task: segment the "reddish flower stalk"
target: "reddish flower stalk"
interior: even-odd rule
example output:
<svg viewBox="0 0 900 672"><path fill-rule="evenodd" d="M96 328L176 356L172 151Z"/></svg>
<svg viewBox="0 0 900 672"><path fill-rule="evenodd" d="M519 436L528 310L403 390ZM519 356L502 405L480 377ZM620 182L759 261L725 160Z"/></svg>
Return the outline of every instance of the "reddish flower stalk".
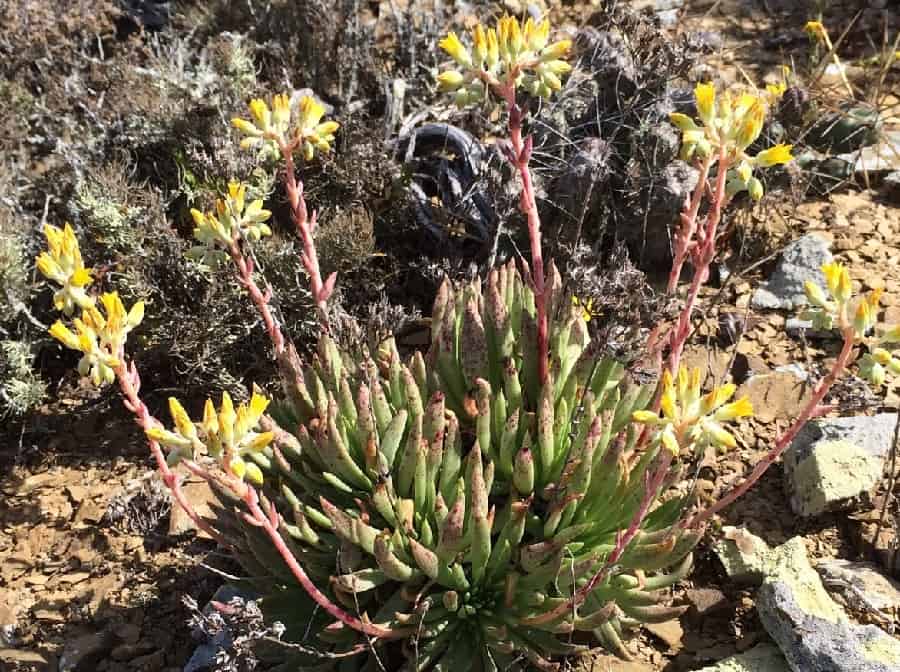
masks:
<svg viewBox="0 0 900 672"><path fill-rule="evenodd" d="M244 520L248 523L264 530L294 576L311 598L331 615L355 630L373 637L382 638L398 638L411 634L408 629L393 630L365 622L347 613L320 591L306 573L284 540L279 531L281 518L272 502L266 502L267 514L260 505L259 494L255 488L241 481L217 479L201 466L190 460L184 460L185 466L194 474L207 480L210 484L230 489L247 506L249 513L243 513Z"/></svg>
<svg viewBox="0 0 900 672"><path fill-rule="evenodd" d="M254 266L252 259L244 256L237 241L233 240L229 248L229 252L237 271L239 282L247 291L251 299L261 316L273 345L276 357L280 356L285 350L285 338L269 307L269 303L271 299L271 291L268 287L264 293L256 283L253 277Z"/></svg>
<svg viewBox="0 0 900 672"><path fill-rule="evenodd" d="M309 214L304 196L303 183L296 178L293 156L295 145L283 143L280 147L285 164L284 184L292 212L293 220L302 244L301 260L309 276L311 293L318 310L321 323L326 324L326 315L327 301L334 289L337 273L332 273L326 280L322 280L313 234L316 227L316 213Z"/></svg>
<svg viewBox="0 0 900 672"><path fill-rule="evenodd" d="M677 373L685 344L690 334L691 321L700 289L709 277L709 268L715 256L718 228L726 198L725 192L727 172L729 165L723 148L719 153L717 177L709 212L702 228L697 228L696 221L700 198L705 190L706 180L709 170L709 160L705 160L701 173L701 179L695 189L690 206L690 210L682 216L682 230L677 237L676 256L681 249L681 258L676 257L675 264L683 264L685 255L690 254L694 272L685 302L677 324L669 335L670 349L668 367L673 376ZM681 269L673 264L673 273L669 280L671 292L673 277L676 284Z"/></svg>
<svg viewBox="0 0 900 672"><path fill-rule="evenodd" d="M673 262L668 281L667 292L671 294L675 293L681 273L697 228L697 220L701 203L706 191L711 163L711 157L706 157L701 165L699 178L692 194L686 201L683 211L680 216L680 225L674 236Z"/></svg>
<svg viewBox="0 0 900 672"><path fill-rule="evenodd" d="M537 206L529 163L532 151L532 140L530 136L522 140L522 113L515 101L515 84L507 87L504 93L508 108L508 125L512 150L508 158L518 172L522 183L521 208L527 219L531 253L531 283L535 299L537 330L538 364L539 381L542 386L547 379L549 363L549 346L544 265L542 249L541 222Z"/></svg>
<svg viewBox="0 0 900 672"><path fill-rule="evenodd" d="M178 475L170 469L160 445L155 441L148 438L149 446L163 480L175 500L197 527L223 546L230 549L231 545L197 513L185 496ZM151 415L146 405L139 396L140 384L140 376L133 362L129 363L120 355L120 364L114 371L124 398L124 404L129 411L134 414L137 424L145 431L162 424Z"/></svg>
<svg viewBox="0 0 900 672"><path fill-rule="evenodd" d="M694 515L692 519L683 526L688 527L697 527L703 525L714 515L728 506L748 491L787 448L808 421L820 414L822 400L847 367L852 357L855 335L852 327L846 327L843 331L844 342L841 350L829 373L817 383L810 399L800 414L791 425L777 440L774 446L764 458L758 462L750 474L738 485L734 487L714 504L705 510Z"/></svg>

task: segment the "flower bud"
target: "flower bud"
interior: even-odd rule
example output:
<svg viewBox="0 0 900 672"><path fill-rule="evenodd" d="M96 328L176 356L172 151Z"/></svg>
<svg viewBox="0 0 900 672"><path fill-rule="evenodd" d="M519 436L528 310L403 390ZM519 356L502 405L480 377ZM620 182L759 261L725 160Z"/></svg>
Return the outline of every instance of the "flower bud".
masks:
<svg viewBox="0 0 900 672"><path fill-rule="evenodd" d="M748 186L748 192L752 200L757 201L762 199L764 192L763 186L761 182L758 178L754 177L750 179Z"/></svg>

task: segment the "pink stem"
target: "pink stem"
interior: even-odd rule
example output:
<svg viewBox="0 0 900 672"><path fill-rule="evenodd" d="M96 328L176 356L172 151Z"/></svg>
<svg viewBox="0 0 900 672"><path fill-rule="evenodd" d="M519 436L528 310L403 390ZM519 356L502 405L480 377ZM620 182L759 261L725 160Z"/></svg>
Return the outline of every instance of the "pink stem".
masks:
<svg viewBox="0 0 900 672"><path fill-rule="evenodd" d="M280 146L285 164L285 174L284 181L286 193L291 207L293 219L302 245L301 260L309 276L312 296L319 312L320 321L325 324L327 302L334 285L334 274L323 282L319 265L313 234L316 224L315 212L310 218L304 196L303 183L296 178L293 156L294 146L290 144Z"/></svg>
<svg viewBox="0 0 900 672"><path fill-rule="evenodd" d="M699 210L707 185L711 162L711 157L707 157L702 163L698 180L691 196L685 205L685 210L680 217L680 225L675 237L675 243L673 255L673 264L669 277L667 291L671 294L675 292L689 248L695 234Z"/></svg>
<svg viewBox="0 0 900 672"><path fill-rule="evenodd" d="M819 404L849 364L855 339L852 326L843 330L844 340L842 350L828 374L818 382L810 399L801 413L787 430L779 437L774 446L764 458L758 462L748 477L722 497L714 504L705 510L696 514L685 526L694 527L702 525L711 517L729 505L749 490L778 458L790 444L807 422L818 414Z"/></svg>
<svg viewBox="0 0 900 672"><path fill-rule="evenodd" d="M265 514L259 505L259 496L254 488L247 486L242 498L249 510L248 522L263 528L297 580L314 601L334 617L355 630L373 637L384 638L400 638L411 634L411 629L390 629L368 623L347 613L335 604L323 593L315 585L302 568L278 531L279 516L273 504L269 504L270 510L269 515Z"/></svg>
<svg viewBox="0 0 900 672"><path fill-rule="evenodd" d="M230 544L197 513L187 499L181 487L180 478L169 468L164 454L159 444L155 441L148 439L151 452L155 459L160 473L165 484L178 504L185 512L198 529L202 530L221 545L227 548L232 548ZM115 372L121 390L125 399L125 407L134 414L137 424L145 430L162 425L150 413L146 405L139 396L140 378L133 361L130 365L125 362L124 357L120 357L120 363Z"/></svg>
<svg viewBox="0 0 900 672"><path fill-rule="evenodd" d="M677 373L685 344L690 334L691 321L700 289L709 277L709 267L715 256L717 231L725 198L726 177L729 164L723 147L718 158L718 170L714 194L704 228L699 231L701 237L690 247L691 240L679 241L679 246L685 250L691 249L694 272L684 307L680 314L678 323L669 336L670 348L668 369L673 375ZM699 208L698 195L702 195L703 190L700 185L705 184L705 179L698 183L691 208L684 221L685 227L690 226L692 233L696 230L695 222L697 209ZM670 288L674 276L677 284L677 275L670 277ZM709 169L708 164L704 169L707 174Z"/></svg>
<svg viewBox="0 0 900 672"><path fill-rule="evenodd" d="M508 124L513 155L509 158L518 171L522 184L521 207L527 218L531 252L531 276L535 300L537 325L538 369L539 382L542 386L548 378L549 358L548 320L546 305L545 271L542 250L541 222L537 206L529 163L531 154L531 138L523 141L522 132L522 113L515 101L515 89L514 85L503 92L508 106Z"/></svg>
<svg viewBox="0 0 900 672"><path fill-rule="evenodd" d="M240 283L244 286L262 318L273 345L276 356L280 356L284 352L285 346L285 339L269 307L270 298L268 292L264 293L256 283L253 277L253 261L243 255L236 240L233 240L229 249L230 255L236 268Z"/></svg>

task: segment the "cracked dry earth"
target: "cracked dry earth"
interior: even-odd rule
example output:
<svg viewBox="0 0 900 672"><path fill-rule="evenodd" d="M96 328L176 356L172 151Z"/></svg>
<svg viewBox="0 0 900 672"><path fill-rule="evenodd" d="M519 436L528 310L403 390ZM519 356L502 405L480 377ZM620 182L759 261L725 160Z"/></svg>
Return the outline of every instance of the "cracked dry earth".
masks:
<svg viewBox="0 0 900 672"><path fill-rule="evenodd" d="M149 469L141 438L112 396L86 403L80 391L64 388L14 436L0 450L23 457L0 474L0 670L177 671L183 667L195 645L186 623L189 615L180 598L187 594L203 604L224 580L219 572L237 571L210 541L196 537L183 518L171 512ZM766 278L782 245L811 232L828 241L836 258L848 264L856 289L884 288L883 320L900 323L900 209L873 182L871 190L849 186L828 195L808 195L795 205L770 200L736 220L746 239L763 240L765 252L735 253L728 263L734 275L722 287L706 290L704 311L686 359L717 381L730 376L754 402L758 416L739 428L739 449L726 455L707 455L697 478L701 494L712 501L754 465L798 411L808 391L785 366L795 364L819 374L836 354L836 343L786 333L787 312L752 310L749 301L758 282ZM629 643L635 660L624 662L599 654L573 664L585 672L692 671L769 640L755 610L755 590L731 583L709 547L721 533L715 530L698 550L692 579L673 589L673 601L691 607L681 620L644 627ZM828 514L809 520L798 519L789 508L780 464L776 464L748 495L725 512L722 524L743 526L773 546L800 535L813 562L831 558L888 560L897 545L897 503L889 505L886 525L876 544L872 540L887 486L881 485L872 502L849 514ZM727 37L719 56L726 71L745 67L761 78L779 68L782 59L759 51L757 40L765 12L727 12L730 2L712 14L708 3L689 3L684 26L721 31ZM832 396L837 414L848 415L897 409L900 389L896 384L880 399L849 378ZM848 604L850 615L861 622L870 620L864 609ZM189 486L189 495L201 504L206 494L200 486ZM77 407L77 422L66 418Z"/></svg>

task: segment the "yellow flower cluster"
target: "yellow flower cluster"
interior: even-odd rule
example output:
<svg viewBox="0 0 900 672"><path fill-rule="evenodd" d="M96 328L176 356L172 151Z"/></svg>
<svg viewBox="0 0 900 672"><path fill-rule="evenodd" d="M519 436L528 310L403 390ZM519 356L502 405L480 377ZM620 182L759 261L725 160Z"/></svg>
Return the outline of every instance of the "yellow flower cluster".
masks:
<svg viewBox="0 0 900 672"><path fill-rule="evenodd" d="M881 387L888 373L900 375L900 359L892 354L887 347L900 344L900 325L895 325L876 338L867 338L867 334L872 331L876 324L882 290L876 289L863 296L853 297L851 278L847 268L839 262L833 262L822 266L827 292L814 282L807 280L804 286L806 295L811 307L800 315L802 319L811 320L814 328L822 330L837 328L842 331L852 330L854 339L866 343L870 351L859 360L860 376Z"/></svg>
<svg viewBox="0 0 900 672"><path fill-rule="evenodd" d="M699 368L691 371L681 366L676 380L668 370L664 371L662 379L662 390L660 401L661 415L650 411L635 411L632 416L634 421L656 428L653 440L678 456L682 450L694 450L709 445L732 448L737 446L734 436L720 424L753 414L753 407L747 396L728 404L736 389L734 384L726 384L716 388L705 395L701 394L701 372Z"/></svg>
<svg viewBox="0 0 900 672"><path fill-rule="evenodd" d="M201 245L193 247L189 252L189 256L207 265L218 263L224 256L220 248L228 248L234 242L241 238L256 242L262 237L271 235L271 228L264 222L271 217L271 212L263 208L263 199L256 199L247 204L246 199L247 184L233 181L228 184L228 194L222 199L217 199L214 213L204 213L196 209L190 210L195 223L194 236Z"/></svg>
<svg viewBox="0 0 900 672"><path fill-rule="evenodd" d="M66 223L63 229L47 224L43 227L48 246L48 250L41 253L36 260L36 266L45 277L61 286L54 294L53 300L55 308L67 315L72 315L77 307L84 309L94 306L94 299L87 295L85 287L92 282L91 269L84 266L75 233L70 224Z"/></svg>
<svg viewBox="0 0 900 672"><path fill-rule="evenodd" d="M37 257L36 264L40 272L50 280L62 286L54 295L54 306L66 315L71 315L77 306L82 309L81 315L72 321L72 329L58 319L49 329L50 334L68 348L83 353L78 365L79 374L90 377L95 386L112 382L115 378L114 368L119 365L128 333L142 321L144 313L144 303L139 301L127 312L118 294L114 292L101 295L100 300L103 312L98 309L94 298L87 295L84 288L91 282L91 269L85 268L77 239L71 226L67 222L63 229L47 224L44 229L49 248Z"/></svg>
<svg viewBox="0 0 900 672"><path fill-rule="evenodd" d="M572 69L564 59L571 49L571 40L563 40L550 44L550 24L548 20L537 22L529 18L522 24L515 17L505 16L497 21L496 27L486 29L480 22L472 29L472 50L465 47L456 34L451 31L438 45L450 55L459 67L441 72L437 78L440 91L455 93L456 104L461 108L468 104L481 101L491 92L503 97L521 87L533 95L548 98L562 86L560 77Z"/></svg>
<svg viewBox="0 0 900 672"><path fill-rule="evenodd" d="M332 121L322 121L325 111L324 106L311 96L303 96L297 105L297 115L293 114L291 101L287 94L274 95L271 109L263 99L253 99L249 104L251 119L236 118L232 119L232 125L245 135L240 144L242 148L258 148L280 153L282 147L290 147L301 150L306 160L312 160L316 151L328 152L334 140L334 133L339 129L339 123Z"/></svg>
<svg viewBox="0 0 900 672"><path fill-rule="evenodd" d="M779 144L764 150L751 158L745 151L760 135L767 112L766 96L746 93L733 97L728 91L718 98L713 84L701 83L695 87L695 97L699 123L683 113L672 113L669 118L682 132L681 159L688 161L715 157L724 151L729 169L726 186L727 194L732 195L747 190L751 197L757 200L763 196L763 186L759 179L753 176L753 168L765 168L790 162L794 158L791 153L792 145Z"/></svg>
<svg viewBox="0 0 900 672"><path fill-rule="evenodd" d="M847 268L839 262L825 263L821 268L824 276L828 294L815 282L807 280L804 285L806 296L812 308L802 314L802 318L812 320L815 329L829 330L836 327L842 331L853 328L856 338L861 339L873 328L877 319L878 308L882 290L873 290L867 295L854 298L850 276Z"/></svg>
<svg viewBox="0 0 900 672"><path fill-rule="evenodd" d="M158 426L147 429L146 434L151 439L170 449L168 460L170 466L185 458L192 459L198 451L205 448L209 455L219 460L224 469L238 478L259 485L263 482L262 472L252 457L271 443L274 435L270 432L257 432L259 422L269 403L266 397L254 390L249 404L240 404L236 409L228 392L223 393L220 408L217 412L211 399L207 399L202 420L198 423L193 423L182 405L174 398L169 399L170 414L174 424L174 432Z"/></svg>
<svg viewBox="0 0 900 672"><path fill-rule="evenodd" d="M58 320L51 326L49 333L67 347L83 354L78 366L79 373L84 376L89 376L94 385L99 385L112 382L115 378L114 369L119 365L128 333L142 321L144 314L144 303L140 301L134 304L127 312L117 292L101 294L100 299L105 315L94 305L84 308L80 317L73 320L74 332L68 327Z"/></svg>

